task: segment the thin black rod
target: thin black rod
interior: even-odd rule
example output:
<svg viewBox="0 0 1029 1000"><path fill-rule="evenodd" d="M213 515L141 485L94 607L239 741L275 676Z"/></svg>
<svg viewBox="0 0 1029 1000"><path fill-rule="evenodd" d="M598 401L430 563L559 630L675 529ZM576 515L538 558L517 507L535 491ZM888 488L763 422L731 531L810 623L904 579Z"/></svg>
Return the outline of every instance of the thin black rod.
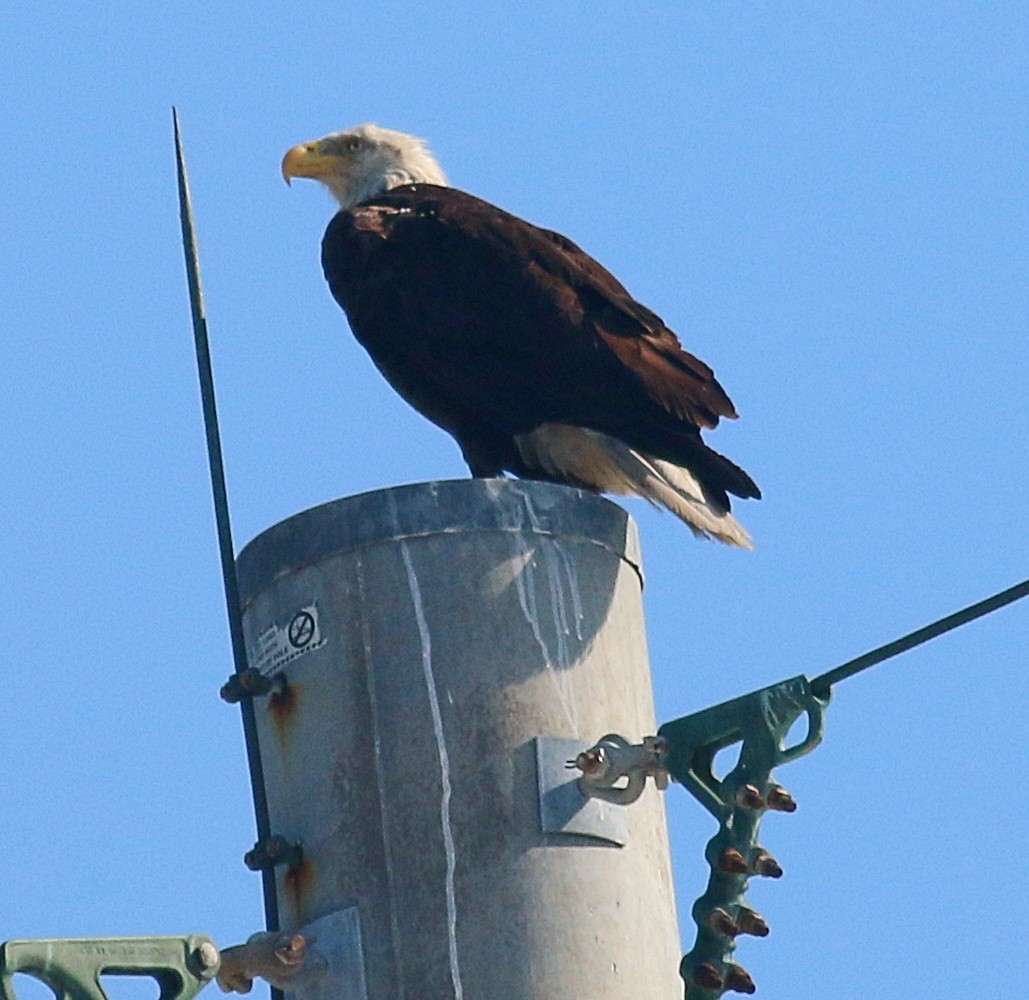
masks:
<svg viewBox="0 0 1029 1000"><path fill-rule="evenodd" d="M1019 584L965 608L843 664L815 678L811 683L812 690L816 695L825 696L833 685L859 672L884 661L1029 595L1029 578Z"/></svg>
<svg viewBox="0 0 1029 1000"><path fill-rule="evenodd" d="M247 660L221 447L213 377L191 198L177 109L172 108L173 117L181 227L191 309L211 482L234 667L238 674L247 668ZM244 698L241 703L245 744L253 791L258 839L262 840L270 836L270 823L252 699ZM262 872L266 923L269 930L279 929L274 869L268 868Z"/></svg>

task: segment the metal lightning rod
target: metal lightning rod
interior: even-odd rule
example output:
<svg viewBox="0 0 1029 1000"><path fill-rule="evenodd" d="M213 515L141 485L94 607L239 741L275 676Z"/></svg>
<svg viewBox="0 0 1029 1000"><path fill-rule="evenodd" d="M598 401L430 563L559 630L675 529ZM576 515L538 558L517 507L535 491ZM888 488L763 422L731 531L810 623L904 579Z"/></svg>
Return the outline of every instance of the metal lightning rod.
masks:
<svg viewBox="0 0 1029 1000"><path fill-rule="evenodd" d="M247 670L247 660L221 447L205 311L204 307L192 204L177 110L172 107L181 227L191 309L208 456L226 605L235 673L239 675ZM255 818L259 842L270 837L270 824L261 759L259 752L253 699L245 698L240 701L246 750L255 803ZM267 929L274 931L279 929L274 868L262 870L264 906Z"/></svg>

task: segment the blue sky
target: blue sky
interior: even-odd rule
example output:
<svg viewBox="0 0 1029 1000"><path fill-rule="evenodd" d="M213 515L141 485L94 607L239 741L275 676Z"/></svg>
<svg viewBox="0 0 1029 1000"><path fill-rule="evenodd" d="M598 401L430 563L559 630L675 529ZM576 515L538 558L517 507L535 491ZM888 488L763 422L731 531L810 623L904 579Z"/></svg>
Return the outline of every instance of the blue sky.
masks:
<svg viewBox="0 0 1029 1000"><path fill-rule="evenodd" d="M194 188L236 540L241 545L272 523L324 500L397 483L464 476L457 447L393 396L351 337L320 276L317 247L332 204L313 184L284 186L277 170L287 146L369 120L426 135L455 184L571 237L599 258L715 369L743 416L712 439L756 477L766 499L737 505L759 548L753 555L698 543L672 518L637 504L648 580L645 598L659 718L668 719L802 671L813 674L1027 576L1029 318L1029 13L1021 3L943 3L666 3L374 5L20 4L4 12L0 296L4 304L0 593L3 677L0 938L204 931L229 945L260 926L259 883L239 861L254 837L238 715L216 697L230 666L176 214L169 106L180 106ZM788 874L751 893L774 933L739 952L765 997L963 997L1005 987L996 970L1029 932L1024 854L1027 607L1016 606L843 685L828 715L825 746L779 775L801 804L795 816L768 818L763 837ZM706 876L701 854L713 826L680 788L668 793L683 933Z"/></svg>

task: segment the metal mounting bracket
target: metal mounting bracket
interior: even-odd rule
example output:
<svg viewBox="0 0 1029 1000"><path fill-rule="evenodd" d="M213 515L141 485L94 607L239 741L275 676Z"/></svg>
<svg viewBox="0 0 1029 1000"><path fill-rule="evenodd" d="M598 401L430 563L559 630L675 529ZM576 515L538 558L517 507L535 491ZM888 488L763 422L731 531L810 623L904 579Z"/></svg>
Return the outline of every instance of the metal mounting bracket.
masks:
<svg viewBox="0 0 1029 1000"><path fill-rule="evenodd" d="M190 1000L219 973L220 953L212 941L204 935L192 935L184 937L141 937L119 938L14 940L0 944L0 1000L18 1000L13 981L14 974L23 973L38 979L51 988L58 1000L109 1000L99 977L108 975L149 977L156 981L160 989L160 1000Z"/></svg>
<svg viewBox="0 0 1029 1000"><path fill-rule="evenodd" d="M358 906L350 906L325 915L293 933L259 932L251 936L246 943L225 949L218 981L223 992L250 993L255 979L262 978L277 989L287 992L295 1000L367 1000L366 978Z"/></svg>
<svg viewBox="0 0 1029 1000"><path fill-rule="evenodd" d="M633 745L623 737L610 733L569 761L582 774L575 783L580 792L598 805L634 802L644 791L649 776L661 790L667 786L669 775L684 786L721 823L719 831L707 846L706 857L712 870L707 890L692 908L698 931L694 947L683 959L679 970L686 984L687 1000L716 1000L726 992L754 993L756 987L747 970L732 961L738 935L766 936L770 931L764 919L747 905L744 895L750 876L778 878L784 873L776 860L758 843L759 824L764 811L795 812L796 804L788 792L772 780L772 768L806 755L821 742L828 695L816 694L807 678L799 676L662 725L657 734ZM723 778L717 778L712 767L718 751L741 743L737 765ZM792 747L786 744L793 723L807 715L807 734Z"/></svg>
<svg viewBox="0 0 1029 1000"><path fill-rule="evenodd" d="M583 740L540 736L534 739L536 755L541 829L545 833L587 837L624 847L628 839L628 823L625 806L586 796L579 784L579 772L574 769L574 762L579 755L590 749L590 744Z"/></svg>
<svg viewBox="0 0 1029 1000"><path fill-rule="evenodd" d="M758 843L759 823L766 810L792 813L797 807L789 793L772 779L773 767L793 761L817 748L822 738L828 695L816 694L806 677L798 676L660 726L658 735L667 742L664 763L673 778L684 785L718 820L721 828L709 842L705 854L711 869L707 890L696 902L692 910L698 929L693 949L683 958L680 968L689 1000L715 1000L727 991L752 994L756 988L748 972L732 960L738 934L765 936L770 932L764 919L747 905L744 895L750 876L778 878L784 873L776 860ZM712 769L718 751L741 743L737 765L720 780ZM786 742L793 723L807 715L807 732L799 742L789 747Z"/></svg>

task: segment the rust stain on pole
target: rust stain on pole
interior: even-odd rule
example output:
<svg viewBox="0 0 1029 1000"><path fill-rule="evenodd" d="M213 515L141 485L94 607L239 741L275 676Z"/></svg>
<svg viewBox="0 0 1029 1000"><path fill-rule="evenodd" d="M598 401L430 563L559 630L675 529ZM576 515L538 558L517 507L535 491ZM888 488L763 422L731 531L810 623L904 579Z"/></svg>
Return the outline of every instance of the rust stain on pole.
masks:
<svg viewBox="0 0 1029 1000"><path fill-rule="evenodd" d="M291 680L269 696L268 703L268 711L280 741L287 741L292 731L292 724L302 699L303 691L303 685Z"/></svg>
<svg viewBox="0 0 1029 1000"><path fill-rule="evenodd" d="M301 923L306 923L310 917L307 911L311 890L314 884L315 872L314 862L306 855L298 864L292 865L287 869L283 879L283 889L288 901Z"/></svg>

